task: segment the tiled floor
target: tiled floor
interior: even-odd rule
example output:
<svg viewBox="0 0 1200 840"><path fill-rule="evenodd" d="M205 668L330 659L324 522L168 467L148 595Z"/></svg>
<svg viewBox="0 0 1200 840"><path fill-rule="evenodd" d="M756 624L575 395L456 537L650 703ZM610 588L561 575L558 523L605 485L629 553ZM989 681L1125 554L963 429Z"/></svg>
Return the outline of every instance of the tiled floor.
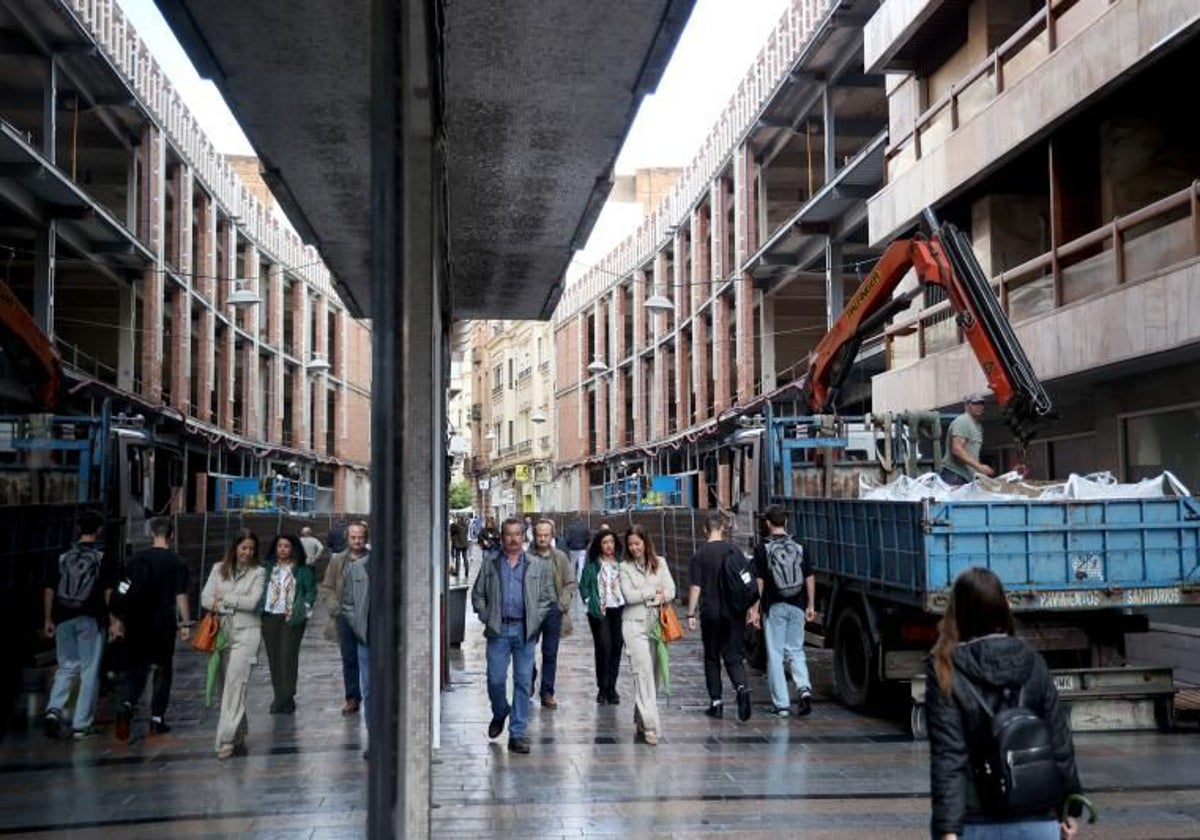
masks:
<svg viewBox="0 0 1200 840"><path fill-rule="evenodd" d="M626 662L618 687L625 700L617 707L596 707L588 625L576 614L576 631L561 648L556 711L534 707L529 732L534 752L524 756L506 752L506 737L488 742L481 625L469 615L466 643L451 655L453 687L444 697L442 747L434 757L432 829L433 838L698 837L736 832L738 837L919 838L928 836L928 748L908 739L904 707L891 719L853 715L829 700L828 655L810 650L818 698L812 717L779 721L763 714L768 698L760 675L754 675L755 713L750 722L712 721L700 713L705 701L698 640L691 635L672 649L673 695L660 698L663 740L657 748L634 743L632 688ZM147 738L141 728L130 745L116 743L108 724L95 739L81 743L53 743L36 733L17 733L0 744L0 832L25 836L118 837L363 837L366 798L361 723L340 717L340 672L336 652L313 627L305 638L297 715L268 716L269 692L265 663L254 672L250 701L250 756L219 763L212 754L215 713L201 707L200 655L180 650L172 709L173 733ZM1094 735L1076 738L1082 777L1103 813L1083 838L1200 837L1200 736L1194 728L1174 734Z"/></svg>

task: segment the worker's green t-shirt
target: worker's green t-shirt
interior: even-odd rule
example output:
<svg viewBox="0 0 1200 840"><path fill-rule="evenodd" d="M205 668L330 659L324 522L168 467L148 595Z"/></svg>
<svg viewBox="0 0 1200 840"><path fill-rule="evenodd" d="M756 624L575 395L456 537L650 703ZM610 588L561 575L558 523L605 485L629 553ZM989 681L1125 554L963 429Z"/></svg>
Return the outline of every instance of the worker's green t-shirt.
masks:
<svg viewBox="0 0 1200 840"><path fill-rule="evenodd" d="M974 476L974 470L953 454L952 442L954 437L960 437L966 440L966 451L978 462L983 440L983 433L982 426L969 413L964 412L953 420L947 432L943 467L950 470L968 481L972 480Z"/></svg>

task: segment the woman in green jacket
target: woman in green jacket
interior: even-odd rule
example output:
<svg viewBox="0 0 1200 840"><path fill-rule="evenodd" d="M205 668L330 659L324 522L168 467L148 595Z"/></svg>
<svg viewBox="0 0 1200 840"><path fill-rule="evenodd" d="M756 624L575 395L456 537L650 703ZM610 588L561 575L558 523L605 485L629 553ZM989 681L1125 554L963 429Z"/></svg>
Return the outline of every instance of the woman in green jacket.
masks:
<svg viewBox="0 0 1200 840"><path fill-rule="evenodd" d="M315 574L306 561L306 553L298 536L291 534L280 534L271 543L264 566L265 584L260 607L262 614L262 636L268 659L274 694L270 710L272 714L293 714L296 708L295 700L300 644L316 598Z"/></svg>
<svg viewBox="0 0 1200 840"><path fill-rule="evenodd" d="M616 690L623 644L621 618L625 603L620 586L619 560L616 535L609 530L601 529L594 537L589 548L580 583L580 592L588 611L588 619L593 638L596 676L598 691L596 702L601 705L618 704L621 698Z"/></svg>

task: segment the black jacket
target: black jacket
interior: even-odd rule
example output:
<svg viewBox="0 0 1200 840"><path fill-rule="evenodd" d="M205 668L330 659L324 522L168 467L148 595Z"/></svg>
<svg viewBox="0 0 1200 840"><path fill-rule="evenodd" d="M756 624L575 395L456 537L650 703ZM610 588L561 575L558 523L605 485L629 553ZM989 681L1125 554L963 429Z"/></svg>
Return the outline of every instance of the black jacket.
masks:
<svg viewBox="0 0 1200 840"><path fill-rule="evenodd" d="M938 685L932 659L928 660L926 702L931 761L932 830L934 838L946 833L961 834L964 822L991 822L982 812L978 795L971 777L971 754L973 745L980 744L989 725L987 715L960 682L970 679L989 700L1004 686L1024 686L1024 706L1048 722L1053 736L1055 756L1063 779L1064 795L1081 792L1074 756L1072 737L1067 712L1060 699L1044 660L1023 639L995 634L960 644L952 655L955 673L951 697L944 696ZM1057 814L1046 813L1046 818L1057 818Z"/></svg>

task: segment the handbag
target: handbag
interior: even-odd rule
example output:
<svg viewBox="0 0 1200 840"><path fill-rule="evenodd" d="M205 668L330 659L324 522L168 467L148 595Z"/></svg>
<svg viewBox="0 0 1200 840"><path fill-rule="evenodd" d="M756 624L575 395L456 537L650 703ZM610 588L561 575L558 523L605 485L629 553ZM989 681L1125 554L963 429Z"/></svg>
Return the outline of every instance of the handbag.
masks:
<svg viewBox="0 0 1200 840"><path fill-rule="evenodd" d="M190 641L191 646L196 650L203 653L211 653L216 650L218 635L220 628L220 620L215 612L209 611L200 620Z"/></svg>
<svg viewBox="0 0 1200 840"><path fill-rule="evenodd" d="M662 640L668 644L683 639L683 631L677 615L671 603L663 603L659 609L659 621L661 629Z"/></svg>

